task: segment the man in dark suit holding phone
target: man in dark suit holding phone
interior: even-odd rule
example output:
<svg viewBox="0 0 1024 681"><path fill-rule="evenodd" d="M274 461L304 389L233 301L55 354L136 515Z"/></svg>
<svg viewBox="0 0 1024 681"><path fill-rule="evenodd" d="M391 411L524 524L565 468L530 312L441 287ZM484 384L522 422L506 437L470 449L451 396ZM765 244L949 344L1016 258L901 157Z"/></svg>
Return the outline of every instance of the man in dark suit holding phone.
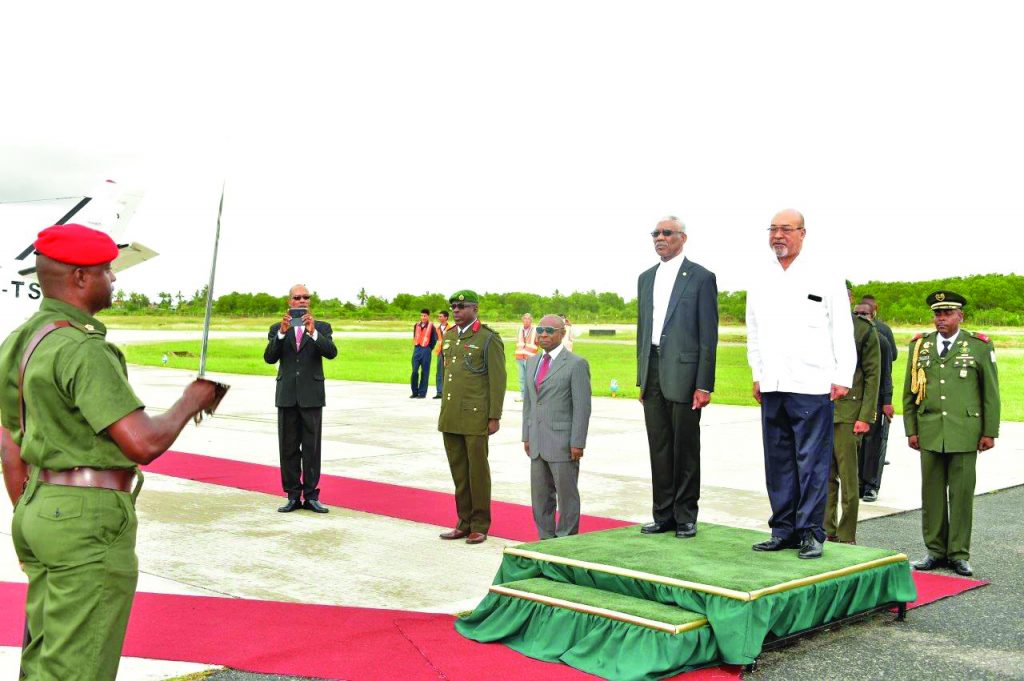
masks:
<svg viewBox="0 0 1024 681"><path fill-rule="evenodd" d="M286 513L303 508L319 513L327 513L328 509L319 503L320 452L322 419L322 409L325 405L324 377L322 363L323 358L332 359L338 354L333 342L331 325L315 320L310 310L310 294L306 286L299 284L292 287L289 293L289 311L280 322L270 326L264 360L269 364L278 363L275 403L278 410L279 453L283 487L289 501L277 511Z"/></svg>
<svg viewBox="0 0 1024 681"><path fill-rule="evenodd" d="M643 526L641 533L652 534L674 531L677 538L685 539L695 536L700 488L700 411L710 403L714 387L718 333L717 277L711 272L682 255L687 237L684 224L673 215L660 220L651 234L659 263L641 274L638 281L637 380L643 405L650 452L653 494L653 522Z"/></svg>

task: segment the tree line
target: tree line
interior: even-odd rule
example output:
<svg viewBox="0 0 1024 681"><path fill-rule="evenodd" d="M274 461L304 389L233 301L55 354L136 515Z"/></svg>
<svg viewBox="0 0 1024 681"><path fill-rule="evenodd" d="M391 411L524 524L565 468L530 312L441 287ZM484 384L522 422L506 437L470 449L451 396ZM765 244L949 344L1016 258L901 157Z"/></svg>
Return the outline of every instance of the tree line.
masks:
<svg viewBox="0 0 1024 681"><path fill-rule="evenodd" d="M967 298L966 316L971 327L998 326L1024 326L1024 275L988 274L917 282L868 282L854 285L855 297L874 295L880 307L879 316L892 324L917 325L930 323L931 313L923 302L930 292L942 288L955 290ZM525 311L537 315L553 312L567 315L574 323L628 323L636 321L636 301L611 292L586 291L563 294L556 290L549 296L520 292L481 294L481 305L488 319L499 321L517 321ZM381 320L412 318L423 308L436 312L447 307L447 296L441 293L399 294L390 299L370 294L362 288L354 301L343 301L336 297L328 298L312 291L312 306L320 318ZM114 300L114 312L129 314L175 314L185 316L201 316L205 311L206 287L187 296L180 292L159 292L154 300L141 293L117 290ZM216 297L212 311L219 316L250 317L280 316L287 307L287 297L260 293L232 292ZM720 319L727 324L743 324L745 315L746 291L723 291L719 293Z"/></svg>

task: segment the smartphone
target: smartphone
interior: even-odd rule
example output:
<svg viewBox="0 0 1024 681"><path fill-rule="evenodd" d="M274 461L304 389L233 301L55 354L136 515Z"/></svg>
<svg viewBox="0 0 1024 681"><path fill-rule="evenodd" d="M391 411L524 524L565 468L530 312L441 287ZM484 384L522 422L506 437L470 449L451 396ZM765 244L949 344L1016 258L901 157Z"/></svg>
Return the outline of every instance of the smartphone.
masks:
<svg viewBox="0 0 1024 681"><path fill-rule="evenodd" d="M292 318L292 323L298 325L296 324L301 324L303 316L308 313L308 309L302 308L289 308L289 314Z"/></svg>

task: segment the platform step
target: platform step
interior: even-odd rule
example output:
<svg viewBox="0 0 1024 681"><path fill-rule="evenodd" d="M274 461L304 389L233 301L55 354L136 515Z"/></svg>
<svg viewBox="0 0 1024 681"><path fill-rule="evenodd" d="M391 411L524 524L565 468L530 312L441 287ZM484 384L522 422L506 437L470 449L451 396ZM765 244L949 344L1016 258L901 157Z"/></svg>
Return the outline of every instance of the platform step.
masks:
<svg viewBox="0 0 1024 681"><path fill-rule="evenodd" d="M489 587L491 592L503 596L536 602L552 607L561 608L644 627L675 635L709 626L706 617L700 614L662 603L640 599L591 587L554 581L543 578L531 578Z"/></svg>

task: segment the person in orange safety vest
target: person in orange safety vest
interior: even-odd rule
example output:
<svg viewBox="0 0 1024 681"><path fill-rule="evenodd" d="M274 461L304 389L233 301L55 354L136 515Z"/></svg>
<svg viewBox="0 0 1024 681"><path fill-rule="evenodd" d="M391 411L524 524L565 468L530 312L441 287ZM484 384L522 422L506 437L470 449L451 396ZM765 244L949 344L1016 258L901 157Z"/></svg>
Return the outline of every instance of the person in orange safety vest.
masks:
<svg viewBox="0 0 1024 681"><path fill-rule="evenodd" d="M442 355L443 346L439 343L436 348L437 359L436 378L436 393L433 399L442 399L442 393L444 370L444 363ZM437 322L436 326L438 339L443 339L445 332L452 326L449 322L449 317L450 313L446 310L442 310L438 314Z"/></svg>
<svg viewBox="0 0 1024 681"><path fill-rule="evenodd" d="M522 326L517 331L515 353L515 359L518 369L520 397L515 400L520 403L525 399L526 383L526 363L528 359L538 353L538 347L536 341L536 330L532 323L532 316L527 312L522 318Z"/></svg>
<svg viewBox="0 0 1024 681"><path fill-rule="evenodd" d="M420 322L413 326L413 338L414 344L412 360L411 391L410 398L425 398L430 375L430 368L433 351L439 337L436 327L430 322L430 309L422 309Z"/></svg>

